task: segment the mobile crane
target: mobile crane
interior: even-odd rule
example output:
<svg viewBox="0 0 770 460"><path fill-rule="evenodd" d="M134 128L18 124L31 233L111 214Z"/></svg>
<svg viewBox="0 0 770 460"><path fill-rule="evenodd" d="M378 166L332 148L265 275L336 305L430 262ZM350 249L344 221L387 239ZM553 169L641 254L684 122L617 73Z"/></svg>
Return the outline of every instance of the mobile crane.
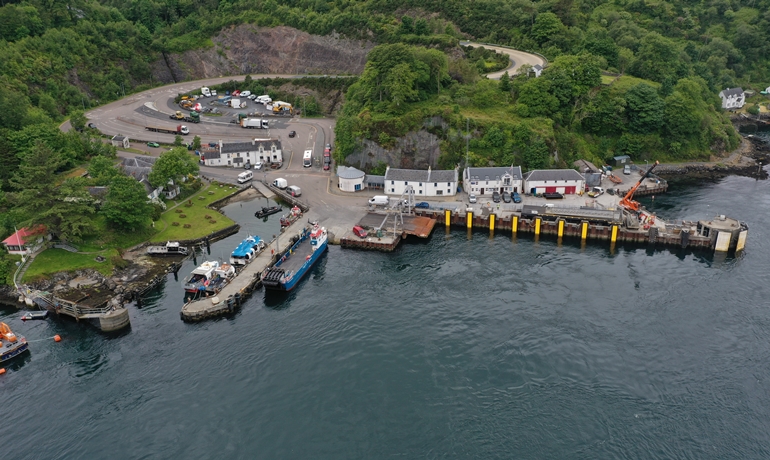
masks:
<svg viewBox="0 0 770 460"><path fill-rule="evenodd" d="M651 173L654 168L659 165L659 161L655 161L652 165L647 171L632 188L628 191L624 197L620 200L619 205L629 211L634 212L638 212L641 206L639 202L635 201L632 199L635 192L642 183Z"/></svg>

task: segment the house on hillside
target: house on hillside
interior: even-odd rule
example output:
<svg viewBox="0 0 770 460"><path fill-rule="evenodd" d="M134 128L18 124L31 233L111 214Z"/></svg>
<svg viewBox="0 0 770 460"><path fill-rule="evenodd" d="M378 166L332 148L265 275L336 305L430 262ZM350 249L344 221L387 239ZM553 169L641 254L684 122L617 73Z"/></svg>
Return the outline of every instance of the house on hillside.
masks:
<svg viewBox="0 0 770 460"><path fill-rule="evenodd" d="M254 139L249 142L222 143L221 139L215 147L201 149L200 162L207 166L222 166L239 167L243 168L247 163L253 165L260 161L265 167L273 163L280 164L283 162L281 141L276 139Z"/></svg>
<svg viewBox="0 0 770 460"><path fill-rule="evenodd" d="M149 202L161 198L161 195L168 199L174 199L180 193L180 187L171 179L166 186L160 187L153 187L148 180L149 175L157 158L153 157L143 157L124 158L120 166L124 173L138 180L144 186Z"/></svg>
<svg viewBox="0 0 770 460"><path fill-rule="evenodd" d="M743 107L745 103L745 94L742 88L738 87L739 88L728 88L720 92L719 96L722 100L722 109L738 109Z"/></svg>
<svg viewBox="0 0 770 460"><path fill-rule="evenodd" d="M37 251L43 244L46 240L50 240L51 236L47 234L46 227L41 224L32 228L23 228L16 231L12 235L5 239L2 243L9 254L22 255L30 254Z"/></svg>
<svg viewBox="0 0 770 460"><path fill-rule="evenodd" d="M536 78L540 77L542 72L544 68L541 65L537 64L532 67L532 71L535 75Z"/></svg>
<svg viewBox="0 0 770 460"><path fill-rule="evenodd" d="M575 194L585 190L585 180L583 175L573 169L554 169L552 170L534 170L527 173L524 178L526 190L527 193L535 194L550 193Z"/></svg>
<svg viewBox="0 0 770 460"><path fill-rule="evenodd" d="M386 194L395 195L402 195L409 185L411 186L416 196L452 196L456 195L458 183L458 173L457 169L451 170L438 170L434 171L430 168L425 170L397 169L388 167L386 170L384 178L384 190Z"/></svg>
<svg viewBox="0 0 770 460"><path fill-rule="evenodd" d="M112 137L111 141L113 146L117 148L122 148L126 149L130 148L130 145L129 138L125 136L119 135L117 135Z"/></svg>
<svg viewBox="0 0 770 460"><path fill-rule="evenodd" d="M363 190L367 186L364 182L365 177L365 173L353 167L346 167L341 165L337 167L338 182L338 186L341 191L350 192L355 192Z"/></svg>
<svg viewBox="0 0 770 460"><path fill-rule="evenodd" d="M486 196L490 196L495 192L501 193L506 192L523 192L522 174L521 167L517 166L511 166L507 167L466 167L463 174L463 182L466 192L474 194L480 197Z"/></svg>

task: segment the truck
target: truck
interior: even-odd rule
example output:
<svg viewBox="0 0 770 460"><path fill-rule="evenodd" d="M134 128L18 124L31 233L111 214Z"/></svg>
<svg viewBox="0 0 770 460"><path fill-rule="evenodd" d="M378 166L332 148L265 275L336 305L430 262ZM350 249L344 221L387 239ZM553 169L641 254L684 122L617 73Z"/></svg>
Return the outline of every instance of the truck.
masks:
<svg viewBox="0 0 770 460"><path fill-rule="evenodd" d="M283 178L278 178L274 180L272 185L280 189L286 189L288 185L287 180Z"/></svg>
<svg viewBox="0 0 770 460"><path fill-rule="evenodd" d="M200 114L196 111L191 112L189 116L185 116L181 111L176 111L174 114L170 115L170 119L174 120L185 121L195 123L200 123Z"/></svg>
<svg viewBox="0 0 770 460"><path fill-rule="evenodd" d="M255 118L242 118L241 121L241 127L245 128L258 129L268 129L269 125L269 121L265 119Z"/></svg>
<svg viewBox="0 0 770 460"><path fill-rule="evenodd" d="M209 88L207 87L202 87L201 90L201 94L206 97L210 97L212 94Z"/></svg>
<svg viewBox="0 0 770 460"><path fill-rule="evenodd" d="M262 95L255 98L255 101L264 105L270 104L272 101L271 97L268 95Z"/></svg>
<svg viewBox="0 0 770 460"><path fill-rule="evenodd" d="M187 126L179 125L175 128L156 127L148 126L144 128L147 130L153 132L173 134L178 134L185 135L189 134L189 130Z"/></svg>

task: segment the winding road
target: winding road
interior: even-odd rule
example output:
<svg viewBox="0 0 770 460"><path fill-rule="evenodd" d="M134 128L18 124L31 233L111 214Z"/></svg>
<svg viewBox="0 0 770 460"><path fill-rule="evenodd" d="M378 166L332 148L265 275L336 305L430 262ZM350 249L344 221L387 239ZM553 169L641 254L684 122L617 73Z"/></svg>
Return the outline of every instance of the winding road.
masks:
<svg viewBox="0 0 770 460"><path fill-rule="evenodd" d="M542 57L537 55L514 49L496 45L484 44L473 42L461 42L461 45L466 46L480 47L508 55L511 62L509 67L500 71L494 72L486 75L490 79L500 79L507 70L510 77L514 75L520 70L521 66L526 64L531 66L538 65L545 67L548 62Z"/></svg>

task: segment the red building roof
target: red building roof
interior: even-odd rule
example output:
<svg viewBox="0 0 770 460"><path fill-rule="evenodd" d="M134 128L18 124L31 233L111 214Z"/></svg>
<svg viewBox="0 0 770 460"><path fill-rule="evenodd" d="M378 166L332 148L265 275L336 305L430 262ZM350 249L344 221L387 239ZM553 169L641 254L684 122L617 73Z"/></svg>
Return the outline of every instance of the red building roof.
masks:
<svg viewBox="0 0 770 460"><path fill-rule="evenodd" d="M10 246L20 246L24 245L27 241L33 239L32 236L37 236L45 232L45 227L41 225L31 229L27 228L23 228L19 230L13 234L3 241L3 244Z"/></svg>

